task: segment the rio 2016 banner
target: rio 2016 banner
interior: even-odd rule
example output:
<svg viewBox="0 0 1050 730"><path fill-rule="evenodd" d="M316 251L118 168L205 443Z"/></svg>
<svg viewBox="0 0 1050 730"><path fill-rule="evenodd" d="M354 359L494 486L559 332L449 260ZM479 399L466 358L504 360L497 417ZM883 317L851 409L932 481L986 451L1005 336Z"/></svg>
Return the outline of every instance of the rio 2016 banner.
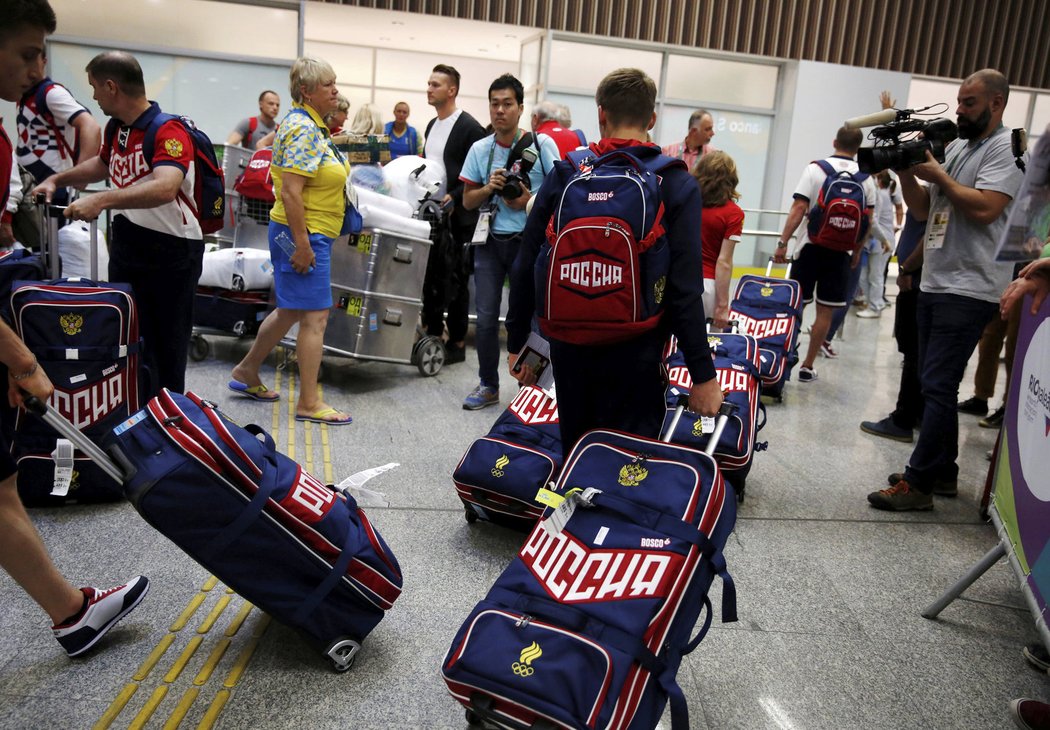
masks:
<svg viewBox="0 0 1050 730"><path fill-rule="evenodd" d="M1032 299L1028 296L1021 305L1023 313L1018 338L1002 441L996 468L994 506L1004 527L1026 584L1041 615L1037 618L1045 627L1047 606L1050 599L1050 296L1044 301L1036 316L1030 313Z"/></svg>

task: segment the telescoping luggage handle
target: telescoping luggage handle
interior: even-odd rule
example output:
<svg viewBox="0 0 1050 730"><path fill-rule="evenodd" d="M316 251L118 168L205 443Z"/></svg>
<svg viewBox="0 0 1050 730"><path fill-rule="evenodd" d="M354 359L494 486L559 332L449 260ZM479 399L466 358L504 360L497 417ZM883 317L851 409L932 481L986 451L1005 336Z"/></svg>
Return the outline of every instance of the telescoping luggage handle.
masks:
<svg viewBox="0 0 1050 730"><path fill-rule="evenodd" d="M720 407L716 418L714 431L705 448L705 453L712 456L730 416L738 409L738 405L724 400ZM676 408L670 424L661 436L660 440L666 443L670 442L681 418L688 405L688 394L679 394L677 401Z"/></svg>
<svg viewBox="0 0 1050 730"><path fill-rule="evenodd" d="M37 193L34 201L38 208L39 221L42 251L47 264L49 277L56 279L62 277L57 237L52 237L53 229L51 223L50 211L64 212L68 206L51 205L47 202L43 193ZM99 281L98 260L97 218L89 221L90 248L90 279L95 282Z"/></svg>
<svg viewBox="0 0 1050 730"><path fill-rule="evenodd" d="M108 475L115 480L118 484L123 485L125 478L124 472L113 459L57 411L49 405L35 396L29 396L24 402L26 409L30 412L39 417L86 455Z"/></svg>
<svg viewBox="0 0 1050 730"><path fill-rule="evenodd" d="M774 257L771 256L768 261L766 271L766 277L770 277L772 273L772 268L775 262ZM792 265L791 259L786 262L786 268L784 276L785 279L789 279L791 271Z"/></svg>

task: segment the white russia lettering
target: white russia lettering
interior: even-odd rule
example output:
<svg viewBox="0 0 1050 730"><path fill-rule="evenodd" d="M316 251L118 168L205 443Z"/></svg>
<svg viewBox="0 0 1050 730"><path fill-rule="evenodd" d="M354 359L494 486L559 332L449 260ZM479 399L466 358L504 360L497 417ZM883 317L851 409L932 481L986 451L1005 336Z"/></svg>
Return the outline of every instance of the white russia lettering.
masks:
<svg viewBox="0 0 1050 730"><path fill-rule="evenodd" d="M760 339L786 334L790 330L791 318L785 317L766 319L755 319L739 313L734 313L731 318L739 323L744 333Z"/></svg>
<svg viewBox="0 0 1050 730"><path fill-rule="evenodd" d="M69 392L56 388L51 400L52 406L79 429L92 425L125 403L124 380L119 373L95 383L79 391Z"/></svg>
<svg viewBox="0 0 1050 730"><path fill-rule="evenodd" d="M619 265L607 264L597 261L583 261L560 265L560 280L569 282L578 286L596 288L621 284L623 280L623 267Z"/></svg>
<svg viewBox="0 0 1050 730"><path fill-rule="evenodd" d="M564 532L553 537L542 529L536 529L520 552L520 557L553 597L563 602L591 602L643 597L652 598L666 595L665 579L674 574L682 557L672 553L629 550L615 551L591 551Z"/></svg>
<svg viewBox="0 0 1050 730"><path fill-rule="evenodd" d="M139 146L133 153L123 156L114 156L111 161L110 168L110 178L117 187L125 187L147 174L150 170Z"/></svg>
<svg viewBox="0 0 1050 730"><path fill-rule="evenodd" d="M857 222L855 219L847 216L829 216L828 221L829 225L840 230L852 230L856 228Z"/></svg>
<svg viewBox="0 0 1050 730"><path fill-rule="evenodd" d="M331 508L335 500L335 493L306 471L300 470L299 477L291 492L280 504L289 510L297 517L308 523L315 522L323 517Z"/></svg>
<svg viewBox="0 0 1050 730"><path fill-rule="evenodd" d="M520 389L509 408L523 423L537 425L558 423L558 414L556 401L548 397L538 388L529 387Z"/></svg>
<svg viewBox="0 0 1050 730"><path fill-rule="evenodd" d="M716 370L716 374L723 391L736 392L747 391L749 386L747 373L730 369L721 368ZM687 391L692 387L692 380L687 368L683 366L677 366L669 369L668 380L671 385Z"/></svg>

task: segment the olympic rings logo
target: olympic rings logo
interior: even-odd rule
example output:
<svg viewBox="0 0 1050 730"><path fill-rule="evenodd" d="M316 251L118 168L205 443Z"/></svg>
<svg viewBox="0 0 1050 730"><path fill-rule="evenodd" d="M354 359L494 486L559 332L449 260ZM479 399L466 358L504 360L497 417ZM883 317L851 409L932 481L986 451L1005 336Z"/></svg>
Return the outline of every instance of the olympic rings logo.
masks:
<svg viewBox="0 0 1050 730"><path fill-rule="evenodd" d="M490 472L495 478L500 478L504 475L504 471L496 468L491 468Z"/></svg>
<svg viewBox="0 0 1050 730"><path fill-rule="evenodd" d="M531 676L535 671L533 667L515 661L512 665L513 672L518 676L525 677Z"/></svg>

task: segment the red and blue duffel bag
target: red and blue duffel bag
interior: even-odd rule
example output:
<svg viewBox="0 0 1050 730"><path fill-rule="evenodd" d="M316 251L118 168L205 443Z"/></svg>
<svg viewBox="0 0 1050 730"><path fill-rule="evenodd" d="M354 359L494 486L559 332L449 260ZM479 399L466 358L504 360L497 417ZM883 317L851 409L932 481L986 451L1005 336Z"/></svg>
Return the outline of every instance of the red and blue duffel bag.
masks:
<svg viewBox="0 0 1050 730"><path fill-rule="evenodd" d="M480 519L527 532L542 515L544 507L535 501L536 494L554 480L560 470L563 458L556 398L535 386L527 386L520 389L508 408L501 414L487 434L477 439L470 445L453 473L453 480L464 507L467 521L472 523Z"/></svg>
<svg viewBox="0 0 1050 730"><path fill-rule="evenodd" d="M738 323L739 332L756 337L760 350L760 375L763 394L780 399L786 381L790 379L790 372L798 361L798 338L802 320L800 285L795 280L771 278L768 266L766 276L745 275L740 278L730 309L729 319Z"/></svg>
<svg viewBox="0 0 1050 730"><path fill-rule="evenodd" d="M732 485L739 501L743 502L747 475L752 467L754 452L764 450L768 444L757 442L757 433L765 426L766 410L760 399L759 362L759 345L753 336L733 333L713 333L708 335L708 343L713 357L717 377L726 401L735 405L734 412L730 415L713 454L724 476ZM673 423L675 408L681 395L688 395L692 381L683 357L676 347L676 341L672 336L665 361L668 372L667 411L664 422L665 431ZM687 411L679 420L670 441L706 451L715 425L715 419L701 417Z"/></svg>
<svg viewBox="0 0 1050 730"><path fill-rule="evenodd" d="M570 454L555 489L547 496L551 504L517 555L458 631L441 667L449 692L467 708L467 721L505 728L565 728L650 729L656 726L669 700L675 730L688 726L686 703L675 677L683 656L695 649L711 625L710 585L716 575L723 578L722 621L736 621L736 596L722 551L735 522L736 500L711 456L687 447L600 429L585 434ZM706 615L698 631L696 625L706 606Z"/></svg>
<svg viewBox="0 0 1050 730"><path fill-rule="evenodd" d="M339 672L350 668L363 639L374 629L402 592L402 574L396 558L352 497L322 483L293 460L275 450L274 440L258 426L240 427L195 394L180 395L164 390L144 408L114 430L111 451L126 473L124 493L144 519L240 595L277 619L301 632L321 647Z"/></svg>
<svg viewBox="0 0 1050 730"><path fill-rule="evenodd" d="M149 395L149 377L140 364L141 342L135 301L129 284L97 283L86 279L72 278L49 281L15 281L10 294L10 312L13 328L39 362L56 389L49 403L88 437L98 441L142 407ZM26 506L56 506L68 503L116 501L122 493L104 472L78 449L60 447L54 459L57 441L54 430L20 410L15 423L12 453L18 465L18 492Z"/></svg>

